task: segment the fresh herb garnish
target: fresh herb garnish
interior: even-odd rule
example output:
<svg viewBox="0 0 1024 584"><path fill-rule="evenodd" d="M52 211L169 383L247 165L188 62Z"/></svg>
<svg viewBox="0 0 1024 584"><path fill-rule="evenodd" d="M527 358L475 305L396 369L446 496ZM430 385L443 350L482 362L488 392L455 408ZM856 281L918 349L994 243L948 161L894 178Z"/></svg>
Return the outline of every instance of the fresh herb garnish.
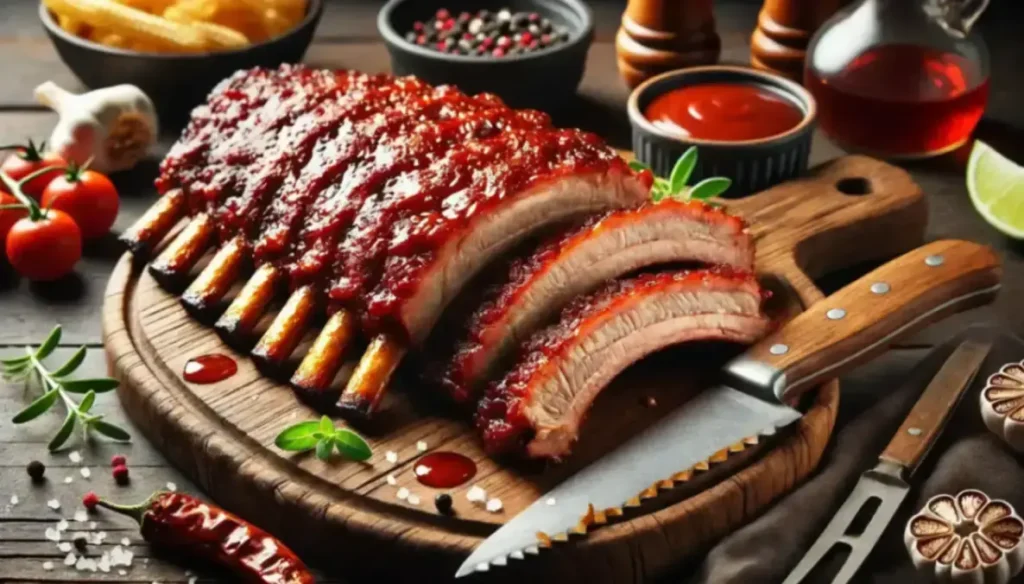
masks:
<svg viewBox="0 0 1024 584"><path fill-rule="evenodd" d="M336 428L329 416L324 416L319 420L315 420L300 422L285 429L275 438L275 445L282 450L300 452L314 450L318 459L328 460L333 449L337 449L338 453L344 457L357 461L365 461L371 457L372 452L367 442L358 434L346 428Z"/></svg>
<svg viewBox="0 0 1024 584"><path fill-rule="evenodd" d="M685 201L694 199L705 200L716 197L726 192L731 185L731 179L724 177L713 177L707 178L692 186L687 186L698 160L697 147L691 146L679 159L674 166L668 179L655 176L651 191L651 199L656 203L667 197L679 201ZM633 160L628 165L635 171L652 171L649 166L639 161Z"/></svg>
<svg viewBox="0 0 1024 584"><path fill-rule="evenodd" d="M98 393L110 392L119 385L118 381L110 378L74 379L69 378L84 361L87 349L83 346L66 362L52 372L41 362L53 353L60 341L62 330L58 325L37 349L26 348L26 356L0 360L3 378L12 381L23 381L27 389L38 386L43 394L14 416L13 423L20 424L33 420L52 408L59 400L64 403L67 413L64 423L48 444L49 451L55 451L65 444L70 437L76 425L82 428L82 439L87 439L91 430L118 441L130 441L129 433L117 426L103 420L103 415L90 414ZM71 394L83 395L81 402L76 402Z"/></svg>

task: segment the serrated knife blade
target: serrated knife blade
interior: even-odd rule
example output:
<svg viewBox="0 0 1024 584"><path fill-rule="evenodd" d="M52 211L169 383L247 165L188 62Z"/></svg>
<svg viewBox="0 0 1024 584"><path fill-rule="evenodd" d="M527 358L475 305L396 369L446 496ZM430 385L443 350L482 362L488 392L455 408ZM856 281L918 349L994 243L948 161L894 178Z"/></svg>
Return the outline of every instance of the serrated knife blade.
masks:
<svg viewBox="0 0 1024 584"><path fill-rule="evenodd" d="M550 535L565 533L577 526L591 504L596 510L618 508L655 483L702 462L716 452L764 430L783 427L802 417L799 411L787 406L806 390L883 351L897 338L951 314L992 301L999 287L999 259L988 247L961 241L938 241L913 251L877 269L791 320L724 367L725 384L705 391L646 430L572 476L540 498L488 537L456 571L457 578L505 564L513 554L537 551L539 533ZM883 282L886 293L875 292Z"/></svg>

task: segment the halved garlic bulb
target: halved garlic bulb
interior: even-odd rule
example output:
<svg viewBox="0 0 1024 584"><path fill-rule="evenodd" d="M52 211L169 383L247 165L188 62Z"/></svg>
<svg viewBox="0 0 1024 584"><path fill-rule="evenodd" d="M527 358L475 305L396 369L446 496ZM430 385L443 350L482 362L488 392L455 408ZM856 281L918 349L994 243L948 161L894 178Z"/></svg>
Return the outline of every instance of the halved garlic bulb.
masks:
<svg viewBox="0 0 1024 584"><path fill-rule="evenodd" d="M1024 535L1024 523L1007 502L990 498L978 490L965 490L955 496L941 495L931 498L923 509L908 522L904 537L911 559L918 570L930 575L939 583L1005 584L1024 568L1024 547L1021 542Z"/></svg>
<svg viewBox="0 0 1024 584"><path fill-rule="evenodd" d="M992 432L1001 437L1015 450L1024 452L1024 362L1006 364L996 373L990 376L980 396L980 407L983 419L986 425Z"/></svg>

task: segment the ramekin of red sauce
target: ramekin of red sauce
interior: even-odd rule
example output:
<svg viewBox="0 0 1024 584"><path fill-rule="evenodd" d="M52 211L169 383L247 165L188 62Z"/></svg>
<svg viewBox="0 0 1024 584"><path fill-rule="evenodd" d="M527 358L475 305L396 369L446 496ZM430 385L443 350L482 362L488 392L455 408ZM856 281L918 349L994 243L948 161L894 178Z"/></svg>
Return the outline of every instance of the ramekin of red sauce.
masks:
<svg viewBox="0 0 1024 584"><path fill-rule="evenodd" d="M699 148L699 163L693 174L695 180L710 176L726 176L734 181L726 196L744 196L796 177L806 171L817 109L813 97L801 86L777 75L743 67L722 65L677 70L653 78L635 88L628 102L628 111L633 130L633 146L637 158L650 166L659 176L668 176L677 159L692 145Z"/></svg>

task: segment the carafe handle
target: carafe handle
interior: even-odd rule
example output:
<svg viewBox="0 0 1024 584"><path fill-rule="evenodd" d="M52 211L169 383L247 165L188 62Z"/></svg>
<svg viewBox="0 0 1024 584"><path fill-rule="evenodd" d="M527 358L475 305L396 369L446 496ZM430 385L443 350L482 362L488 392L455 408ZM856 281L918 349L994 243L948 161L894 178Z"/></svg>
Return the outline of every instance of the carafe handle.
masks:
<svg viewBox="0 0 1024 584"><path fill-rule="evenodd" d="M959 38L965 38L970 30L989 4L990 0L925 0L925 12L949 33Z"/></svg>

